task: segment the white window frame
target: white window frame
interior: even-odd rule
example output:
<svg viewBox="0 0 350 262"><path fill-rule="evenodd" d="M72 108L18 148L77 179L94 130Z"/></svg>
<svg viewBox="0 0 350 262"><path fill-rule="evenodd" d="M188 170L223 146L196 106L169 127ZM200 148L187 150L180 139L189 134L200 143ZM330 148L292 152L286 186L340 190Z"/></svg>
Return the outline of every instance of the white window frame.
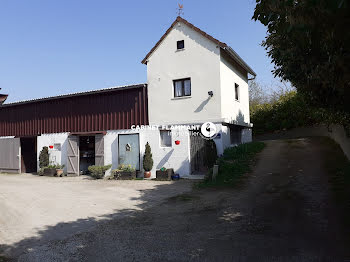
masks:
<svg viewBox="0 0 350 262"><path fill-rule="evenodd" d="M159 139L160 147L163 148L171 148L172 146L172 137L171 130L167 130L164 129L160 130L159 131ZM163 134L164 132L168 132L168 133L170 137L170 144L163 144L162 136L162 132Z"/></svg>

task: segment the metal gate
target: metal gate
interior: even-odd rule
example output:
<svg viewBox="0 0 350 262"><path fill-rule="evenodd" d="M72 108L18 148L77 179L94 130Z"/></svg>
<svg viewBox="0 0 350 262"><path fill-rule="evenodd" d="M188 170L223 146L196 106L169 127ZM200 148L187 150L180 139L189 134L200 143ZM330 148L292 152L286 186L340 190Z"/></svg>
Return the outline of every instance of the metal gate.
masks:
<svg viewBox="0 0 350 262"><path fill-rule="evenodd" d="M68 176L74 176L79 175L79 136L69 136L68 139L68 144L67 155L68 159L67 164L67 172Z"/></svg>
<svg viewBox="0 0 350 262"><path fill-rule="evenodd" d="M0 139L0 172L16 173L20 173L20 164L21 160L20 158L21 154L20 149L20 138L6 138L4 139Z"/></svg>

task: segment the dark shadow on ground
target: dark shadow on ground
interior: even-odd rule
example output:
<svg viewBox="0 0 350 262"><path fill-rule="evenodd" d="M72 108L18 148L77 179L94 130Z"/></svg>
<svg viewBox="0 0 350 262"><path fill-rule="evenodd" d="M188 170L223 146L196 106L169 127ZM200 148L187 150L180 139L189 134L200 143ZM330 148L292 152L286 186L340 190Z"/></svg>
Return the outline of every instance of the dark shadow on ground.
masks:
<svg viewBox="0 0 350 262"><path fill-rule="evenodd" d="M157 195L162 192L170 192L183 181L177 183L160 185L153 189L143 190L138 211L126 209L105 216L99 221L93 218L79 220L69 223L61 223L43 230L35 237L24 239L12 246L1 246L21 261L240 261L306 261L345 261L343 235L339 227L337 212L330 195L327 174L322 163L326 157L323 144L315 138L289 141L269 141L265 150L261 154L253 173L248 175L244 182L244 186L237 188L209 188L171 197L155 205L151 205ZM71 236L53 236L61 227L73 229ZM85 228L90 227L89 231L78 233L80 228ZM55 237L61 240L47 241Z"/></svg>

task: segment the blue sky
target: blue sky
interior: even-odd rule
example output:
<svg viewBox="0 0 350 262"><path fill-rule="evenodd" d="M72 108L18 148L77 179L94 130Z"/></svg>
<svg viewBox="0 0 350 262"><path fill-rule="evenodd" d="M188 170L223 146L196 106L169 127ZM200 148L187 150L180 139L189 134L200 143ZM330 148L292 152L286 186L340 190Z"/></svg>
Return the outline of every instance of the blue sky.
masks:
<svg viewBox="0 0 350 262"><path fill-rule="evenodd" d="M251 20L255 4L254 0L229 0L215 1L203 0L199 1L151 0L147 1L141 0L118 1L106 0L21 0L0 0L0 84L1 92L10 94L8 102L115 86L146 82L146 66L140 62L176 18L177 2L184 3L184 18L212 36L230 45L258 74L258 80L266 86L275 81L271 72L273 66L260 44L266 35L266 29L259 23Z"/></svg>

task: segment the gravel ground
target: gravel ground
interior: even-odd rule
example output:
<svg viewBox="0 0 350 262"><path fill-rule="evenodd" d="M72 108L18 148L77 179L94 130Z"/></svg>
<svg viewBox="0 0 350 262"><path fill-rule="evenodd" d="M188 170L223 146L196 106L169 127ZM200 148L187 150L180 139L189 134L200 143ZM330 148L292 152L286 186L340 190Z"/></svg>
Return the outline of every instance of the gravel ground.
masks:
<svg viewBox="0 0 350 262"><path fill-rule="evenodd" d="M59 240L75 234L89 230L99 223L118 217L124 216L134 211L141 210L160 203L169 197L192 190L192 182L188 181L171 182L149 181L126 181L92 180L85 176L77 177L42 177L28 174L16 175L11 174L7 175L0 174L0 251L15 256L33 244L37 245L52 240Z"/></svg>
<svg viewBox="0 0 350 262"><path fill-rule="evenodd" d="M93 228L89 231L71 235L59 240L40 242L46 236L59 230L59 224L44 230L36 241L32 242L20 241L8 249L18 254L15 258L20 261L255 261L349 261L344 258L350 258L339 222L338 213L331 199L326 173L323 167L323 146L317 138L283 141L269 141L266 148L260 155L253 173L246 176L245 180L239 188L194 190L185 194L161 199L158 204L135 210L118 211L124 215L108 221L95 221ZM148 195L156 195L162 190L166 192L174 190L175 184L161 184L163 185L143 192L142 198L148 199ZM77 221L66 224L72 228L79 227L81 222ZM22 243L27 249L21 248Z"/></svg>

